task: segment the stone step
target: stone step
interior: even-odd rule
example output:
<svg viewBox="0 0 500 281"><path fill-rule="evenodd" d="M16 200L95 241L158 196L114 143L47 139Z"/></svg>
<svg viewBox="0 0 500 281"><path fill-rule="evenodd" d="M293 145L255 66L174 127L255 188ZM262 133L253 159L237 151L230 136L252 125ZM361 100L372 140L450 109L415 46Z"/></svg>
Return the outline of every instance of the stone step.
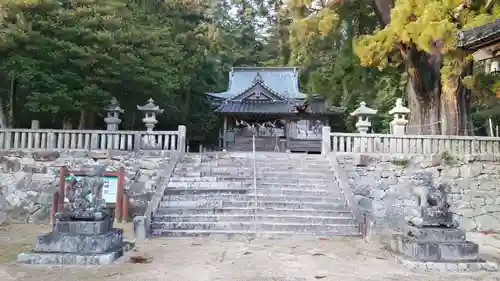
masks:
<svg viewBox="0 0 500 281"><path fill-rule="evenodd" d="M209 176L201 176L189 177L179 176L175 174L168 180L171 182L207 182L228 181L252 181L253 177L254 176L248 177L231 177Z"/></svg>
<svg viewBox="0 0 500 281"><path fill-rule="evenodd" d="M337 188L337 189L328 190L324 189L314 189L292 188L279 188L273 189L257 187L257 192L261 194L275 196L308 196L318 198L332 196L343 197L344 196L341 190ZM197 189L169 188L165 190L165 195L186 195L203 194L207 196L215 196L219 194L254 194L255 190L253 188L243 189L228 189L222 190L214 188L204 189Z"/></svg>
<svg viewBox="0 0 500 281"><path fill-rule="evenodd" d="M276 186L287 185L313 186L328 186L337 185L336 181L333 177L330 179L320 179L308 178L296 179L285 177L268 177L264 179L262 178L257 178L257 185L272 185Z"/></svg>
<svg viewBox="0 0 500 281"><path fill-rule="evenodd" d="M327 210L305 209L276 208L272 209L257 208L257 209L250 207L235 207L213 208L175 208L171 207L167 208L159 207L155 214L158 215L219 215L225 214L240 215L252 215L256 213L259 214L273 215L280 216L278 215L286 216L290 215L301 216L331 216L329 217L347 216L351 217L353 215L346 206L338 206Z"/></svg>
<svg viewBox="0 0 500 281"><path fill-rule="evenodd" d="M309 232L313 233L320 232L345 232L349 233L358 231L358 227L355 223L339 224L321 224L287 223L269 222L263 221L241 222L237 221L235 222L153 222L151 226L152 229L172 230L241 230L246 231L250 230L265 231L280 231L303 232Z"/></svg>
<svg viewBox="0 0 500 281"><path fill-rule="evenodd" d="M172 187L167 187L166 192L175 192L184 191L192 193L196 191L199 193L237 193L242 194L253 193L255 189L259 192L265 193L272 192L270 193L280 192L280 190L284 190L285 192L289 190L301 190L307 192L315 192L317 191L322 192L326 190L328 192L332 192L332 194L337 194L342 192L340 188L334 184L326 185L328 184L320 185L269 185L261 184L257 183L256 189L253 185L249 184L240 185L235 183L235 185L230 185L198 186L188 185Z"/></svg>
<svg viewBox="0 0 500 281"><path fill-rule="evenodd" d="M195 167L191 166L187 167L177 167L174 169L174 173L185 173L202 172L207 173L205 172L216 173L231 173L240 172L238 173L247 172L253 172L253 170L252 166L239 167L233 166L224 167L214 166L203 166L199 167Z"/></svg>
<svg viewBox="0 0 500 281"><path fill-rule="evenodd" d="M331 170L329 166L325 165L313 165L295 166L278 164L274 165L267 165L263 163L256 163L256 170L261 172L270 171L283 173L287 173L291 172L296 173L319 173L324 172L329 173ZM243 166L244 167L232 166L223 167L219 166L209 166L205 165L199 166L194 166L190 165L188 166L177 166L174 170L174 172L206 172L208 171L216 173L237 171L240 172L249 171L253 172L253 165Z"/></svg>
<svg viewBox="0 0 500 281"><path fill-rule="evenodd" d="M291 161L285 160L281 161L271 160L256 160L256 163L265 167L274 167L278 168L282 167L303 168L323 168L330 167L330 165L329 161L325 160L321 161Z"/></svg>
<svg viewBox="0 0 500 281"><path fill-rule="evenodd" d="M198 177L215 176L225 178L253 178L255 173L251 172L231 172L223 173L203 172L185 172L187 173L181 172L176 172L172 174L175 177Z"/></svg>
<svg viewBox="0 0 500 281"><path fill-rule="evenodd" d="M286 179L257 179L256 183L257 187L269 189L277 189L289 187L298 187L306 189L314 189L321 188L330 190L338 188L338 184L335 180L327 181L311 181L302 179L298 180ZM253 180L237 181L231 181L226 181L187 181L168 181L167 188L222 188L253 188Z"/></svg>
<svg viewBox="0 0 500 281"><path fill-rule="evenodd" d="M167 186L167 188L222 188L220 189L229 188L247 188L253 185L251 181L247 182L224 181L210 182L192 182L184 181L186 182L176 181L170 181Z"/></svg>
<svg viewBox="0 0 500 281"><path fill-rule="evenodd" d="M274 159L261 159L257 158L255 162L257 163L261 163L264 165L274 166L279 165L287 165L294 166L296 167L305 165L318 166L327 166L331 163L326 159L307 160L295 159L282 159L278 160Z"/></svg>
<svg viewBox="0 0 500 281"><path fill-rule="evenodd" d="M257 178L263 180L272 180L274 179L279 180L284 179L292 181L293 180L298 181L296 180L318 181L330 181L334 180L334 176L333 173L329 173L307 174L287 173L283 173L268 171L270 172L260 172L256 173Z"/></svg>
<svg viewBox="0 0 500 281"><path fill-rule="evenodd" d="M234 221L239 222L260 221L272 223L272 222L285 223L321 224L354 224L354 218L349 214L346 216L333 217L323 216L305 216L283 215L262 215L257 213L256 215L223 214L207 214L185 215L176 215L172 214L162 215L154 215L154 222L229 222Z"/></svg>
<svg viewBox="0 0 500 281"><path fill-rule="evenodd" d="M161 201L159 206L167 208L216 208L223 208L227 207L234 208L255 208L253 207L268 209L280 208L297 209L333 210L340 208L347 208L345 200L339 200L335 203L311 202L283 201L260 201L256 203L247 201L236 201L214 200L198 200L194 201Z"/></svg>
<svg viewBox="0 0 500 281"><path fill-rule="evenodd" d="M291 238L305 240L317 239L321 237L348 236L353 236L358 237L362 235L358 232L360 231L352 232L331 231L327 232L305 233L307 232L300 233L289 231L260 231L256 232L255 230L248 231L234 230L221 230L217 231L213 230L172 230L152 229L152 236L173 237L206 237L210 236L225 239L237 239L238 237L245 238L251 237L268 238L278 239L281 238Z"/></svg>
<svg viewBox="0 0 500 281"><path fill-rule="evenodd" d="M298 184L296 183L305 184L317 183L320 184L331 183L335 181L335 178L333 174L317 177L307 175L301 178L291 175L282 175L266 174L268 175L257 174L257 181L262 183L271 184ZM174 174L169 181L172 182L253 182L253 174L244 176L240 175L225 175L203 174L199 174L195 176L189 175L178 174Z"/></svg>
<svg viewBox="0 0 500 281"><path fill-rule="evenodd" d="M222 193L216 194L213 193L209 194L203 193L201 194L179 195L175 195L167 194L163 196L162 201L197 201L201 200L210 201L253 201L257 200L258 202L262 201L285 202L308 202L327 203L336 204L340 202L344 202L346 200L341 196L329 196L317 197L304 195L292 196L277 195L261 194L260 193L256 194L252 193L246 194Z"/></svg>

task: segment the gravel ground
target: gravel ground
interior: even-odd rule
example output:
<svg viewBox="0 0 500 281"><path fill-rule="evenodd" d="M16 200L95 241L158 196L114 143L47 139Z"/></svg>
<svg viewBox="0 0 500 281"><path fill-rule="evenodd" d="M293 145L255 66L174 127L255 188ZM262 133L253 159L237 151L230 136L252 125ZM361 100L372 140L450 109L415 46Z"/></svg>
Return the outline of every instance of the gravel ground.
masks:
<svg viewBox="0 0 500 281"><path fill-rule="evenodd" d="M49 230L48 226L12 225L0 228L0 281L18 280L23 281L33 280L42 281L52 281L56 280L73 281L95 280L104 281L112 280L129 281L270 281L300 281L313 280L336 281L357 281L452 280L456 281L475 280L487 281L500 280L500 273L447 273L411 272L398 265L390 254L384 250L381 242L366 243L359 239L339 237L327 240L278 240L224 241L213 239L155 239L136 245L136 249L129 252L114 265L89 267L16 265L14 261L17 253L28 250L33 246L35 233ZM495 235L476 235L471 235L471 239L484 245L481 249L484 257L490 260L500 258L500 239ZM144 256L148 258L149 263L137 264L129 262L132 256ZM122 225L126 231L126 236L130 237L130 225Z"/></svg>

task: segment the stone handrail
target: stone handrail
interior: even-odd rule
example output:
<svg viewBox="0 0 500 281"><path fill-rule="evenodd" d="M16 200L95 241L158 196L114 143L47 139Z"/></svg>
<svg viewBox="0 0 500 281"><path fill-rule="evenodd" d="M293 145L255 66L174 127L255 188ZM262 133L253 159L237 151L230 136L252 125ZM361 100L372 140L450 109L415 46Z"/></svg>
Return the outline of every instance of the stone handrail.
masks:
<svg viewBox="0 0 500 281"><path fill-rule="evenodd" d="M354 194L349 184L348 177L346 173L342 169L335 155L329 155L328 159L330 166L333 171L340 189L341 189L343 193L350 211L351 211L355 218L356 222L359 226L361 232L365 227L365 218L363 214L360 210L354 198Z"/></svg>
<svg viewBox="0 0 500 281"><path fill-rule="evenodd" d="M441 135L404 135L378 134L338 133L330 133L330 127L323 127L322 153L325 154L330 152L345 153L367 153L390 154L439 154L446 151L452 155L482 155L487 154L500 155L500 137L483 137L463 136Z"/></svg>
<svg viewBox="0 0 500 281"><path fill-rule="evenodd" d="M156 188L152 198L148 204L148 206L144 216L145 216L146 220L146 229L147 235L151 235L151 226L152 220L158 208L163 197L171 176L175 169L177 165L182 159L184 155L183 153L173 153L169 165L163 170L155 183Z"/></svg>
<svg viewBox="0 0 500 281"><path fill-rule="evenodd" d="M95 130L63 130L41 129L0 129L0 150L18 149L37 150L122 150L128 151L151 150L179 151L184 153L186 144L186 126L179 126L177 131L117 131Z"/></svg>

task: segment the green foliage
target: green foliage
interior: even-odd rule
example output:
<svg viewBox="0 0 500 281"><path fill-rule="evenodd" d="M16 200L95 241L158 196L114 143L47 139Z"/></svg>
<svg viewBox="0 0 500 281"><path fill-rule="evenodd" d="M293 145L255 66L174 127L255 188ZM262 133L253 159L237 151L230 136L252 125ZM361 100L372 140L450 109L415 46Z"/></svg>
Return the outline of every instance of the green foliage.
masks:
<svg viewBox="0 0 500 281"><path fill-rule="evenodd" d="M396 159L392 159L391 162L393 165L399 166L403 168L407 168L409 165L410 161L408 159L398 158Z"/></svg>
<svg viewBox="0 0 500 281"><path fill-rule="evenodd" d="M456 164L457 163L457 159L450 154L450 152L445 150L445 151L442 152L440 156L443 164L451 166Z"/></svg>
<svg viewBox="0 0 500 281"><path fill-rule="evenodd" d="M320 6L320 11L316 12L317 3L312 4L311 1L296 1L290 4L291 14L295 15L291 30L291 49L293 61L301 67L303 83L307 88L307 92L320 94L328 99L331 104L344 107L348 113L356 109L361 101L365 101L369 106L378 109L382 116L374 120L374 132L384 132L389 129L389 123L392 117L383 115L394 107L396 98L404 96L404 77L396 68L388 68L382 71L375 68L366 68L362 66L358 57L354 54L352 41L358 35L375 31L378 24L377 19L368 1L347 2L342 4L335 1L326 1L324 6ZM354 132L356 120L350 116L346 115L345 120L349 131Z"/></svg>
<svg viewBox="0 0 500 281"><path fill-rule="evenodd" d="M114 95L127 113L122 116L124 129L143 127L136 105L143 105L151 96L165 111L160 117L159 129L172 129L181 124L187 125L190 136L201 136L205 139L216 139L216 119L205 99L205 92L227 87L227 72L231 65L257 65L263 44L257 35L248 3L244 1L233 5L245 18L232 18L226 1L175 1L157 2L118 0L77 0L71 1L33 0L28 1L12 0L3 3L0 21L0 79L4 82L0 88L0 100L5 107L15 107L12 126L27 126L29 118L42 119L42 126L56 127L69 122L82 128L94 128L102 125L95 122L101 120L103 108Z"/></svg>

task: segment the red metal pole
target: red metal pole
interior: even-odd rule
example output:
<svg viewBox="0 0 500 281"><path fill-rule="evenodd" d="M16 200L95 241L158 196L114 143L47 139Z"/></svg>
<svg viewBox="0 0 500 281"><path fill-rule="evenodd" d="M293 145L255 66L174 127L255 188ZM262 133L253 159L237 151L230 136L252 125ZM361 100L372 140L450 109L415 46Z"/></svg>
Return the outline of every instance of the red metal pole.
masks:
<svg viewBox="0 0 500 281"><path fill-rule="evenodd" d="M60 169L60 173L59 178L60 183L58 195L58 206L56 210L56 212L60 212L64 210L64 201L65 195L66 175L66 169L65 167L61 167Z"/></svg>
<svg viewBox="0 0 500 281"><path fill-rule="evenodd" d="M120 167L118 174L117 191L117 195L115 207L115 220L120 223L122 222L122 209L123 205L124 189L124 176L125 174L124 167Z"/></svg>
<svg viewBox="0 0 500 281"><path fill-rule="evenodd" d="M55 193L54 191L52 198L51 209L50 213L51 223L54 224L55 222L55 214L57 213L58 203L58 199L59 193L57 190Z"/></svg>
<svg viewBox="0 0 500 281"><path fill-rule="evenodd" d="M122 215L124 222L128 222L129 214L128 216L129 210L129 197L127 193L125 192L124 191L123 200L122 211Z"/></svg>

